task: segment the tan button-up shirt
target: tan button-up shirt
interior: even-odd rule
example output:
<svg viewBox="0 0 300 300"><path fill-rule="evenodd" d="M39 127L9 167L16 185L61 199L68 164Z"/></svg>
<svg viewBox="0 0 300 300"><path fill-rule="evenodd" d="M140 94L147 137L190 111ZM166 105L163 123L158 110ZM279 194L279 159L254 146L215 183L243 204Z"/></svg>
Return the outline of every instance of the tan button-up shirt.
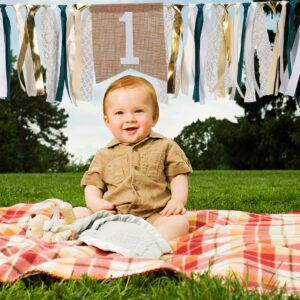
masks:
<svg viewBox="0 0 300 300"><path fill-rule="evenodd" d="M125 214L129 213L141 217L146 218L160 211L164 208L171 197L171 193L168 184L168 177L186 173L190 173L192 169L189 161L180 147L173 141L157 133L151 132L149 136L139 143L132 145L123 144L114 138L107 146L96 154L88 170L84 175L81 182L81 186L94 185L102 190L104 199L114 204L118 213Z"/></svg>

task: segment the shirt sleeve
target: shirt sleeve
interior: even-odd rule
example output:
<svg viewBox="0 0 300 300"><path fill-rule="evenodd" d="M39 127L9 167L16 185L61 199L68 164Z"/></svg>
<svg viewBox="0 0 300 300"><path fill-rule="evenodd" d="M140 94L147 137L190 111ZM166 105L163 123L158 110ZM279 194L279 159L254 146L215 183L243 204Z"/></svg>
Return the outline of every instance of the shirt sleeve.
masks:
<svg viewBox="0 0 300 300"><path fill-rule="evenodd" d="M101 154L100 152L95 155L95 156L89 167L88 171L85 172L81 181L81 186L84 187L88 185L92 185L96 186L104 192L106 191L106 186L103 180L103 164L101 158Z"/></svg>
<svg viewBox="0 0 300 300"><path fill-rule="evenodd" d="M188 158L186 156L183 150L179 147L177 143L173 141L170 141L166 157L166 168L165 168L167 177L168 176L175 176L181 174L188 174L192 172L192 168Z"/></svg>

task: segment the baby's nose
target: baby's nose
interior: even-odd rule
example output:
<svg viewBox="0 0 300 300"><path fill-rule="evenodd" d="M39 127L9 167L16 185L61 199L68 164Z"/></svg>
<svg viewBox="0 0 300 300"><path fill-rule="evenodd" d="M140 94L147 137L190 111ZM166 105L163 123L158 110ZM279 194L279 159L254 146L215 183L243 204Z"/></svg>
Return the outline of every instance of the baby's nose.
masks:
<svg viewBox="0 0 300 300"><path fill-rule="evenodd" d="M136 121L134 114L130 113L129 113L127 114L126 115L126 122L132 122Z"/></svg>

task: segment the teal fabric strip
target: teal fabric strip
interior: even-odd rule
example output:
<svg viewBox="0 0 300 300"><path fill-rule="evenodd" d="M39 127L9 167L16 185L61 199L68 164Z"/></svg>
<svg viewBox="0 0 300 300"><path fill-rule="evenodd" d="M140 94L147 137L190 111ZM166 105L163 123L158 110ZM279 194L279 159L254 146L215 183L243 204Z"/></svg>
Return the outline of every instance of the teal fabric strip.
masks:
<svg viewBox="0 0 300 300"><path fill-rule="evenodd" d="M11 98L10 92L11 74L11 62L10 43L11 25L6 10L6 5L4 4L0 4L0 6L3 18L3 24L5 36L5 46L6 62L7 90L7 98L6 96L5 100L10 100Z"/></svg>
<svg viewBox="0 0 300 300"><path fill-rule="evenodd" d="M251 4L249 3L243 3L244 12L243 15L242 33L241 38L241 43L240 54L239 58L238 69L237 82L240 87L242 80L242 74L244 58L244 48L246 29L246 24L248 12L248 10ZM236 99L239 95L238 92L236 92L235 97Z"/></svg>
<svg viewBox="0 0 300 300"><path fill-rule="evenodd" d="M194 35L195 47L195 78L193 95L193 99L195 102L199 102L200 100L199 88L200 78L200 44L201 34L203 26L203 10L204 4L197 4L197 6L198 10L196 19Z"/></svg>
<svg viewBox="0 0 300 300"><path fill-rule="evenodd" d="M70 97L67 74L67 63L66 42L66 22L67 24L66 9L67 5L58 5L61 11L61 28L62 34L61 53L60 70L58 84L56 95L56 100L60 102L62 101L64 87L64 83L65 83L69 96Z"/></svg>
<svg viewBox="0 0 300 300"><path fill-rule="evenodd" d="M295 10L297 1L292 1L294 0L290 1L289 20L288 24L289 24L288 36L287 51L287 61L289 77L291 75L292 71L291 59L290 54L292 49L296 34L295 25Z"/></svg>

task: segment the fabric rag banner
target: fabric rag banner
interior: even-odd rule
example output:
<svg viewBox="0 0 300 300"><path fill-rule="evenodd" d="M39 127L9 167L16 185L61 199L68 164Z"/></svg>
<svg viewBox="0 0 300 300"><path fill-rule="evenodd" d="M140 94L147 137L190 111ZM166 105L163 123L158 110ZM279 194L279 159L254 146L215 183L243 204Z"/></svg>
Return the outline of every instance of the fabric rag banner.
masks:
<svg viewBox="0 0 300 300"><path fill-rule="evenodd" d="M98 83L130 69L149 75L157 79L158 92L160 101L167 103L167 93L177 97L180 90L189 97L189 86L193 87L192 99L197 102L205 103L205 99L225 97L236 99L239 94L247 104L269 95L299 97L299 75L299 14L300 0L289 1L238 3L177 4L167 5L160 3L81 5L83 4L61 5L46 5L16 4L11 6L15 8L20 44L20 50L18 56L18 73L21 85L28 95L44 94L43 74L37 40L42 37L41 51L46 69L46 84L47 102L61 101L66 87L72 102L93 100L94 75ZM10 100L10 60L11 22L6 12L9 5L0 4L0 67L0 77L3 83L0 88L0 99ZM270 38L269 31L274 32L274 38ZM43 15L40 22L37 14Z"/></svg>
<svg viewBox="0 0 300 300"><path fill-rule="evenodd" d="M162 80L167 80L166 53L164 31L163 5L160 3L156 4L137 4L103 5L93 5L90 9L92 13L93 44L94 64L97 84L119 73L128 69L133 69Z"/></svg>

